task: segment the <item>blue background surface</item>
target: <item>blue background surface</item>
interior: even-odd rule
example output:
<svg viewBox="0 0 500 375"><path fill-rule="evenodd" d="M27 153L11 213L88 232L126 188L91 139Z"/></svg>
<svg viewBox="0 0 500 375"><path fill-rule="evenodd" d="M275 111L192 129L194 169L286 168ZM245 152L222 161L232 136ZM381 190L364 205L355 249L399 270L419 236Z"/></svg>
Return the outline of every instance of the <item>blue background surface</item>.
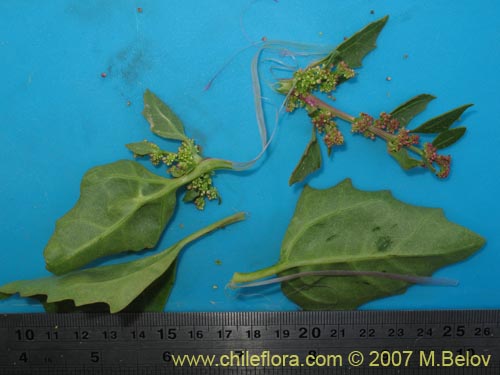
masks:
<svg viewBox="0 0 500 375"><path fill-rule="evenodd" d="M385 144L349 135L349 124L342 123L348 146L339 150L309 182L313 187L327 188L350 176L357 188L369 190L391 189L396 197L408 203L444 209L448 218L487 237L487 247L465 262L441 270L435 275L459 279L459 287L411 287L406 294L372 302L362 307L369 309L456 308L500 308L498 269L500 262L499 198L500 131L498 100L500 48L500 3L494 0L432 1L302 1L298 0L262 1L135 1L33 1L0 1L0 167L2 172L0 221L0 284L18 279L48 276L41 253L53 231L55 221L71 208L78 198L80 178L88 168L132 156L122 145L147 138L173 150L175 146L152 136L142 115L142 94L147 87L155 92L179 114L189 132L204 148L206 155L243 161L253 158L260 149L251 88L250 63L255 47L241 54L224 70L208 92L202 88L234 52L264 37L334 46L366 24L388 13L391 18L379 39L378 48L366 58L357 78L337 91L337 106L350 113L389 111L414 95L425 92L438 96L414 124L471 101L476 105L462 117L469 133L449 150L454 157L451 178L442 182L428 173L404 173L385 151ZM287 186L288 177L308 140L310 128L306 114L298 112L283 119L276 140L258 167L242 176L235 173L219 173L215 182L223 197L223 205L209 204L203 213L182 202L157 249L162 249L195 230L232 213L246 210L249 219L201 240L183 252L175 287L167 311L289 310L297 308L282 295L277 287L236 295L223 289L235 271L254 271L277 261L281 242L301 189ZM18 297L0 303L1 312L42 312L40 305Z"/></svg>

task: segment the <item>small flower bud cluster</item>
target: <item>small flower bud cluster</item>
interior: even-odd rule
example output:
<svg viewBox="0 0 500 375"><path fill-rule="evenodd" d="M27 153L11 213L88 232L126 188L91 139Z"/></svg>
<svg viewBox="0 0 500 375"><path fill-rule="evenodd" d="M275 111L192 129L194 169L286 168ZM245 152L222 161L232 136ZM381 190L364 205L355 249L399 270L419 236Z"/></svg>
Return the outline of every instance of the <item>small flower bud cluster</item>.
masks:
<svg viewBox="0 0 500 375"><path fill-rule="evenodd" d="M141 153L138 153L134 152L134 156L135 158L143 156L149 156L151 163L156 166L165 161L166 159L171 153L161 150L159 146L153 143L146 140L145 139L142 143L146 145L148 145L147 146L151 152L147 153L143 153L141 149L139 152Z"/></svg>
<svg viewBox="0 0 500 375"><path fill-rule="evenodd" d="M365 113L360 113L360 116L354 120L352 124L351 131L354 133L360 133L364 135L366 137L371 139L375 139L375 134L370 131L370 129L374 124L374 118L371 116Z"/></svg>
<svg viewBox="0 0 500 375"><path fill-rule="evenodd" d="M387 132L394 134L399 129L400 125L399 121L391 116L391 115L384 112L383 111L380 115L379 119L376 120L373 125L374 126Z"/></svg>
<svg viewBox="0 0 500 375"><path fill-rule="evenodd" d="M396 152L400 151L404 147L408 147L414 145L418 145L420 141L419 135L414 134L410 134L410 131L404 128L400 128L399 132L395 138L388 142L388 148L389 152Z"/></svg>
<svg viewBox="0 0 500 375"><path fill-rule="evenodd" d="M342 145L344 142L344 138L341 132L338 130L337 125L333 120L333 114L329 111L325 109L317 108L318 109L309 108L309 116L313 124L320 133L324 134L323 140L326 145L329 149L336 145Z"/></svg>
<svg viewBox="0 0 500 375"><path fill-rule="evenodd" d="M178 150L177 154L171 154L166 157L164 163L169 166L168 171L173 177L179 177L184 175L188 173L193 170L198 163L200 159L199 152L199 148L192 139L183 140Z"/></svg>
<svg viewBox="0 0 500 375"><path fill-rule="evenodd" d="M327 126L326 128L325 126L324 139L323 137L324 142L328 148L329 149L336 145L342 145L344 142L344 138L342 134L338 129L336 126Z"/></svg>
<svg viewBox="0 0 500 375"><path fill-rule="evenodd" d="M196 207L200 210L204 210L206 200L220 199L218 191L213 185L211 175L213 173L206 173L195 179L186 187L191 200L193 200Z"/></svg>
<svg viewBox="0 0 500 375"><path fill-rule="evenodd" d="M330 93L335 90L337 85L341 79L347 80L355 76L355 72L344 62L340 62L334 71L332 66L326 66L324 65L311 67L306 69L300 69L295 72L293 78L293 91L289 96L287 103L287 111L291 112L297 108L303 107L305 104L302 98L314 91L318 91L326 93ZM287 81L288 87L290 85Z"/></svg>
<svg viewBox="0 0 500 375"><path fill-rule="evenodd" d="M152 143L149 145L152 151L149 155L151 161L154 165L165 164L168 168L167 170L170 175L175 178L183 176L193 171L202 159L200 155L200 147L195 144L194 140L190 139L182 140L177 153L163 151L156 145ZM203 174L192 180L186 187L187 191L183 201L189 202L193 202L200 211L204 209L206 200L220 199L217 189L213 185L212 178L213 172Z"/></svg>
<svg viewBox="0 0 500 375"><path fill-rule="evenodd" d="M347 80L353 78L355 75L355 71L348 66L344 61L342 61L337 65L336 72L337 74Z"/></svg>
<svg viewBox="0 0 500 375"><path fill-rule="evenodd" d="M160 164L164 159L165 158L164 153L160 150L158 148L158 150L150 154L150 160L152 164L156 166Z"/></svg>
<svg viewBox="0 0 500 375"><path fill-rule="evenodd" d="M437 148L430 143L425 143L423 148L424 152L424 157L427 162L431 165L434 163L439 166L439 171L435 174L441 178L445 178L449 176L451 165L451 155L439 155L437 152Z"/></svg>
<svg viewBox="0 0 500 375"><path fill-rule="evenodd" d="M327 69L323 66L317 66L310 68L297 70L294 74L295 84L295 88L299 93L306 94L317 89L323 92L329 92L334 90L338 81L338 75L329 69Z"/></svg>

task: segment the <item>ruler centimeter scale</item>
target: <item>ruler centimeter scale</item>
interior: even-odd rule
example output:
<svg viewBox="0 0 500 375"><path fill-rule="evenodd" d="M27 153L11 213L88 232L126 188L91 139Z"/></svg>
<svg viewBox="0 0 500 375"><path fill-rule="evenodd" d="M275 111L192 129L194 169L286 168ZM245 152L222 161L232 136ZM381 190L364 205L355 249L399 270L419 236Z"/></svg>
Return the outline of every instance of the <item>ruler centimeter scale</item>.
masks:
<svg viewBox="0 0 500 375"><path fill-rule="evenodd" d="M500 310L457 310L453 311L374 311L278 312L189 313L98 314L0 314L0 374L94 375L109 374L345 374L500 374Z"/></svg>

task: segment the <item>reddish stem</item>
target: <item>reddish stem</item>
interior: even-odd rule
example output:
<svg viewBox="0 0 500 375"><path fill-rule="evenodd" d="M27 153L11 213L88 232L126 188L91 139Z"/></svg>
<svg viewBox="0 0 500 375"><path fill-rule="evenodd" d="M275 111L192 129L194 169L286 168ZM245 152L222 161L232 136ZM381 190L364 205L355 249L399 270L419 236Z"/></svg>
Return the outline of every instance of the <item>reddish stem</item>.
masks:
<svg viewBox="0 0 500 375"><path fill-rule="evenodd" d="M332 113L336 117L340 118L352 124L356 118L334 107L320 99L313 94L309 94L305 96L301 96L302 100L309 105L318 107L326 110ZM395 137L394 135L381 129L372 126L367 129L372 133L386 141L392 141ZM423 154L422 150L414 146L407 146L408 149L417 154L422 156Z"/></svg>

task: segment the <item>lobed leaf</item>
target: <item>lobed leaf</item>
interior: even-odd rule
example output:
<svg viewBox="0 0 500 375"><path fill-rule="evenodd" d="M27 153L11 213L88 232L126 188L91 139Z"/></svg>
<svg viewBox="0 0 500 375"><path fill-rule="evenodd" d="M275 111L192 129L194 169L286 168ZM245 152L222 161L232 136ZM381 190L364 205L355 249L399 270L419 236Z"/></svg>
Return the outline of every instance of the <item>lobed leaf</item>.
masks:
<svg viewBox="0 0 500 375"><path fill-rule="evenodd" d="M318 143L315 128L313 127L311 139L308 144L299 162L295 168L289 180L289 185L293 185L295 183L303 181L307 176L315 171L320 168L321 164L321 154L320 147Z"/></svg>
<svg viewBox="0 0 500 375"><path fill-rule="evenodd" d="M141 312L162 312L169 297L175 281L177 265L178 260L176 260L163 275L156 280L150 285L135 299L120 312L138 313ZM96 313L96 312L105 313L110 313L110 305L101 302L75 306L74 300L65 300L58 302L47 303L47 295L39 295L31 297L41 302L47 312L62 313L89 312Z"/></svg>
<svg viewBox="0 0 500 375"><path fill-rule="evenodd" d="M386 24L389 17L386 16L369 24L336 47L328 56L321 60L318 64L335 65L342 60L351 68L361 67L363 58L371 51L376 48L376 41L380 33Z"/></svg>
<svg viewBox="0 0 500 375"><path fill-rule="evenodd" d="M144 94L144 104L143 115L149 123L152 132L163 138L181 141L187 139L182 122L178 117L162 100L149 90L146 90Z"/></svg>
<svg viewBox="0 0 500 375"><path fill-rule="evenodd" d="M462 114L470 107L474 104L466 104L431 119L426 122L410 132L417 133L440 133L445 131L449 129L452 124L459 119Z"/></svg>
<svg viewBox="0 0 500 375"><path fill-rule="evenodd" d="M172 215L176 204L176 190L183 185L177 180L164 178L150 172L135 161L123 160L93 168L86 173L82 179L80 197L77 203L70 211L57 221L55 230L44 251L47 269L56 274L64 273L77 269L95 259L128 250L136 251L155 246Z"/></svg>
<svg viewBox="0 0 500 375"><path fill-rule="evenodd" d="M401 127L406 127L409 122L416 116L420 113L425 110L430 101L434 100L436 97L432 95L428 94L421 94L404 103L399 106L390 113L392 117L398 120Z"/></svg>
<svg viewBox="0 0 500 375"><path fill-rule="evenodd" d="M140 309L140 311L162 311L165 302L169 295L175 279L175 270L177 257L185 246L204 235L233 223L244 219L244 213L238 213L215 223L194 233L165 250L157 254L130 262L99 267L72 272L62 276L54 276L33 280L26 280L13 282L0 287L0 298L6 298L18 292L23 297L46 296L47 309L51 311L59 311L57 305L50 305L63 301L71 301L75 307L98 304L106 304L112 314L121 311L128 307L132 310ZM154 285L157 280L165 284L158 283ZM146 295L141 294L148 291Z"/></svg>
<svg viewBox="0 0 500 375"><path fill-rule="evenodd" d="M438 149L442 149L450 146L456 142L464 135L466 131L466 127L458 127L451 129L447 130L441 133L434 139L432 143L434 147Z"/></svg>
<svg viewBox="0 0 500 375"><path fill-rule="evenodd" d="M475 233L446 219L442 210L409 205L395 199L389 191L367 192L355 189L349 180L345 180L336 186L325 190L319 190L306 186L302 193L282 244L280 260L275 265L262 270L247 274L236 273L233 277L233 283L247 282L277 274L283 276L309 271L338 270L360 272L355 276L306 276L282 282L282 289L286 296L304 309L352 309L371 300L404 292L411 283L402 279L393 279L363 275L363 270L413 276L428 276L441 267L465 259L484 245L484 239Z"/></svg>

